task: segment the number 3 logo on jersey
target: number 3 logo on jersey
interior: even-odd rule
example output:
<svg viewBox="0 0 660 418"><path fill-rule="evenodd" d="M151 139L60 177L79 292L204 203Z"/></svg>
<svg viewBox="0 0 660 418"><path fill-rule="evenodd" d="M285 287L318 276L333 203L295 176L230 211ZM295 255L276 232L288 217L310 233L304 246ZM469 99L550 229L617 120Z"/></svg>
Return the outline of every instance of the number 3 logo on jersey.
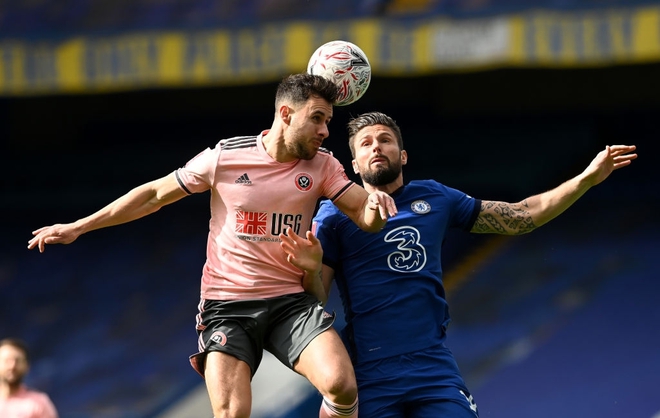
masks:
<svg viewBox="0 0 660 418"><path fill-rule="evenodd" d="M395 271L408 273L420 271L424 266L426 262L426 256L425 249L420 243L420 234L418 230L410 226L403 226L394 229L385 236L384 241L396 244L396 250L389 254L387 259L389 267Z"/></svg>

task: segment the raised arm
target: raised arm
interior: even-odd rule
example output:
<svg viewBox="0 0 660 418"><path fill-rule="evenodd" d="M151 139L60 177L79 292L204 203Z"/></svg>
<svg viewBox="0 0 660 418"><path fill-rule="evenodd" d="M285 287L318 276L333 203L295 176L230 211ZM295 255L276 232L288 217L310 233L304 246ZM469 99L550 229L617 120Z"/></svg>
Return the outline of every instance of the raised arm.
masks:
<svg viewBox="0 0 660 418"><path fill-rule="evenodd" d="M44 252L45 244L69 244L76 240L80 235L94 230L130 222L155 212L165 205L170 204L186 196L185 192L179 187L175 175L172 173L164 177L144 184L133 189L124 195L93 214L71 223L63 224L57 224L40 228L32 232L34 237L28 241L28 250L38 247L40 252Z"/></svg>
<svg viewBox="0 0 660 418"><path fill-rule="evenodd" d="M386 192L377 191L370 194L361 186L355 184L338 199L334 201L335 205L363 230L367 232L379 232L384 226L388 217L396 215L397 211L396 205L393 199Z"/></svg>
<svg viewBox="0 0 660 418"><path fill-rule="evenodd" d="M496 201L482 201L480 212L471 230L475 233L492 233L510 235L517 235L530 232L553 219L562 213L574 203L592 187L602 182L615 170L629 165L633 160L637 158L637 154L631 153L637 148L633 146L617 145L607 147L597 155L582 173L549 191L529 197L517 203L511 203Z"/></svg>

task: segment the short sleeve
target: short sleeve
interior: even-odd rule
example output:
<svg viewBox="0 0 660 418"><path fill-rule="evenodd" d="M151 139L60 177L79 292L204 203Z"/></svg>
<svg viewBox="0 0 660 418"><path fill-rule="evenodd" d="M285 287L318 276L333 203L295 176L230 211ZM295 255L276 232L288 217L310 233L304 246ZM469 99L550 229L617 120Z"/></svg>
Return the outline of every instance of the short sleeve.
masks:
<svg viewBox="0 0 660 418"><path fill-rule="evenodd" d="M199 193L209 190L213 185L216 172L218 165L221 145L218 143L213 149L208 148L203 151L187 162L185 166L177 170L175 174L181 188L188 194Z"/></svg>
<svg viewBox="0 0 660 418"><path fill-rule="evenodd" d="M473 197L461 191L446 186L446 192L454 203L453 205L452 218L452 226L465 230L470 230L474 224L479 213L481 204L481 200L473 198Z"/></svg>

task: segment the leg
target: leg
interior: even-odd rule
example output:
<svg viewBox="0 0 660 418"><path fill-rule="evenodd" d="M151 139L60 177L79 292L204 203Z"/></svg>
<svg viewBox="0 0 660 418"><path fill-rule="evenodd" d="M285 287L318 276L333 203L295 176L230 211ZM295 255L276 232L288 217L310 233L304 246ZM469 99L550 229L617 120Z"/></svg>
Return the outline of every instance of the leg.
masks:
<svg viewBox="0 0 660 418"><path fill-rule="evenodd" d="M307 345L294 365L294 370L304 376L317 388L324 398L335 406L345 410L343 414L330 415L322 408L321 416L338 416L357 417L357 408L351 414L351 407L357 403L357 386L354 371L350 359L340 338L332 327L317 336Z"/></svg>
<svg viewBox="0 0 660 418"><path fill-rule="evenodd" d="M231 355L216 351L207 353L205 365L205 377L206 385L215 418L250 418L252 400L250 380L251 376L251 370L247 363Z"/></svg>
<svg viewBox="0 0 660 418"><path fill-rule="evenodd" d="M270 300L270 312L273 326L265 348L276 356L281 362L309 380L314 385L324 398L320 413L320 418L334 417L357 418L357 387L355 375L349 356L338 334L332 327L334 316L326 313L317 298L305 293L298 293Z"/></svg>

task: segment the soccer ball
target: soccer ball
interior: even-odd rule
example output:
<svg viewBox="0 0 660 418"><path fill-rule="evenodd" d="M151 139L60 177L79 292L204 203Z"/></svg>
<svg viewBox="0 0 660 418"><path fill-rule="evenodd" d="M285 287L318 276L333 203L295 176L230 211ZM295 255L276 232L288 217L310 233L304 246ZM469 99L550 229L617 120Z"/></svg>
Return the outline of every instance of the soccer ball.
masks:
<svg viewBox="0 0 660 418"><path fill-rule="evenodd" d="M322 76L334 82L339 87L340 93L334 106L344 106L355 102L363 96L369 86L371 78L371 66L365 53L355 44L341 40L336 40L324 44L315 51L308 62L307 70L309 74Z"/></svg>

